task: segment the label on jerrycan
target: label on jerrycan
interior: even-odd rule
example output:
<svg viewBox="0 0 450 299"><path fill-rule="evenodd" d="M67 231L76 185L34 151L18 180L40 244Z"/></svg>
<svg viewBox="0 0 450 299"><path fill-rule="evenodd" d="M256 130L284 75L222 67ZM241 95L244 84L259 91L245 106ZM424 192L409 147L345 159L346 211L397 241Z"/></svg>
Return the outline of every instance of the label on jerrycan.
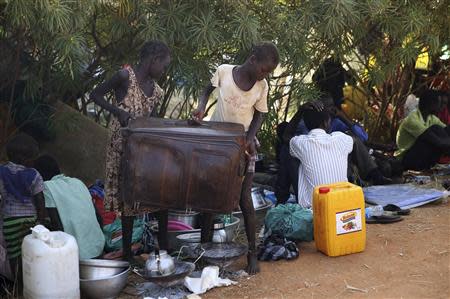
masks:
<svg viewBox="0 0 450 299"><path fill-rule="evenodd" d="M357 232L362 230L362 216L361 209L353 209L355 210L350 210L336 213L336 234L339 235Z"/></svg>

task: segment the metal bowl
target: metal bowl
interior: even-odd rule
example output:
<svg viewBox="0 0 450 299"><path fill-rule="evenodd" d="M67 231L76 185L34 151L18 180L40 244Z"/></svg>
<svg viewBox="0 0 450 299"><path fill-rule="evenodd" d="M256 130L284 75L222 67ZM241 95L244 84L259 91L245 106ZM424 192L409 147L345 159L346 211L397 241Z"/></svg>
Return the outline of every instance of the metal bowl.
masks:
<svg viewBox="0 0 450 299"><path fill-rule="evenodd" d="M196 232L194 233L187 233L181 234L176 237L178 242L182 245L187 246L196 246L200 244L201 242L201 232Z"/></svg>
<svg viewBox="0 0 450 299"><path fill-rule="evenodd" d="M100 299L112 299L117 298L120 293L125 286L129 275L130 268L129 266L126 270L116 275L107 278L97 279L80 279L80 288L83 298Z"/></svg>
<svg viewBox="0 0 450 299"><path fill-rule="evenodd" d="M122 261L109 260L97 259L88 259L84 260L80 260L79 264L80 278L83 279L96 279L107 278L121 273L125 270L130 266L128 262Z"/></svg>
<svg viewBox="0 0 450 299"><path fill-rule="evenodd" d="M180 221L192 227L193 228L197 228L199 223L199 217L200 213L198 212L191 211L175 210L170 210L168 213L168 219L171 220L175 220Z"/></svg>
<svg viewBox="0 0 450 299"><path fill-rule="evenodd" d="M168 236L168 246L169 251L174 250L179 250L182 245L184 245L177 241L177 236L182 234L191 233L201 233L201 229L192 229L194 230L176 231L168 231L167 238ZM240 225L240 219L237 217L233 216L232 219L231 223L225 225L225 230L227 238L227 242L231 242L235 237ZM155 224L155 226L151 228L157 232L157 224Z"/></svg>

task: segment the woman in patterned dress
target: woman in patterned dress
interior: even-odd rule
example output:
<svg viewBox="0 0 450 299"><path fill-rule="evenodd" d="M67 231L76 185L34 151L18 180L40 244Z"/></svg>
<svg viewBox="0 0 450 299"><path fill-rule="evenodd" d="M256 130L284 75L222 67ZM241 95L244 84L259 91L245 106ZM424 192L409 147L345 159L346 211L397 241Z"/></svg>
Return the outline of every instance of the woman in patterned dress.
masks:
<svg viewBox="0 0 450 299"><path fill-rule="evenodd" d="M120 128L128 125L128 120L132 118L152 115L156 111L155 107L159 104L163 96L163 92L161 88L156 82L165 72L170 62L170 51L166 44L159 41L153 41L145 43L141 50L139 63L134 66L127 65L120 70L109 80L97 86L90 95L94 102L111 113L113 117L109 126L111 134L110 141L107 146L105 190L105 209L122 213L123 240L124 258L131 258L131 235L127 233L132 231L134 216L146 211L137 210L120 201L119 193L120 169L120 164L122 153L122 137ZM115 95L115 104L110 104L103 97L112 91Z"/></svg>

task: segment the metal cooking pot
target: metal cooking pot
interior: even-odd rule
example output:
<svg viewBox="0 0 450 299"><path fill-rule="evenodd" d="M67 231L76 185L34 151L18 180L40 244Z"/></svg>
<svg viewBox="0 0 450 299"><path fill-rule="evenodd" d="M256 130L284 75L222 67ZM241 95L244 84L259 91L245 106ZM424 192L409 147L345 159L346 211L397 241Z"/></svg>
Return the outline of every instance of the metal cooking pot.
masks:
<svg viewBox="0 0 450 299"><path fill-rule="evenodd" d="M199 225L199 217L200 213L198 212L193 211L175 210L170 210L168 213L168 219L171 220L175 220L180 221L192 227L193 228L197 228Z"/></svg>
<svg viewBox="0 0 450 299"><path fill-rule="evenodd" d="M94 279L80 279L80 287L82 298L99 299L108 299L117 298L122 290L126 286L131 266L127 268L127 269L118 274L106 278Z"/></svg>
<svg viewBox="0 0 450 299"><path fill-rule="evenodd" d="M153 276L157 275L164 276L173 274L175 271L175 264L173 258L164 250L154 250L156 251L149 255L149 258L146 263L146 268L149 274L153 275Z"/></svg>
<svg viewBox="0 0 450 299"><path fill-rule="evenodd" d="M88 259L84 260L80 260L79 265L79 273L81 279L99 279L111 277L120 273L121 273L129 267L129 263L124 261L107 260L99 259Z"/></svg>

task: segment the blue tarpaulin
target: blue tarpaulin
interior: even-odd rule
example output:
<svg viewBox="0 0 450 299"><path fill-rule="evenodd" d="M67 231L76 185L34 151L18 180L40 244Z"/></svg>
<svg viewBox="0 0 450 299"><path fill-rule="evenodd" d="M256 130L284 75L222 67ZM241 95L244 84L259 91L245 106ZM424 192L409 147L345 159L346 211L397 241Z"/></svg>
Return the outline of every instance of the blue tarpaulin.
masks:
<svg viewBox="0 0 450 299"><path fill-rule="evenodd" d="M372 186L364 188L364 194L366 203L381 205L384 206L389 204L393 204L405 209L417 207L439 199L443 197L444 192L439 190L423 188L410 184L397 184L399 185L394 185Z"/></svg>

